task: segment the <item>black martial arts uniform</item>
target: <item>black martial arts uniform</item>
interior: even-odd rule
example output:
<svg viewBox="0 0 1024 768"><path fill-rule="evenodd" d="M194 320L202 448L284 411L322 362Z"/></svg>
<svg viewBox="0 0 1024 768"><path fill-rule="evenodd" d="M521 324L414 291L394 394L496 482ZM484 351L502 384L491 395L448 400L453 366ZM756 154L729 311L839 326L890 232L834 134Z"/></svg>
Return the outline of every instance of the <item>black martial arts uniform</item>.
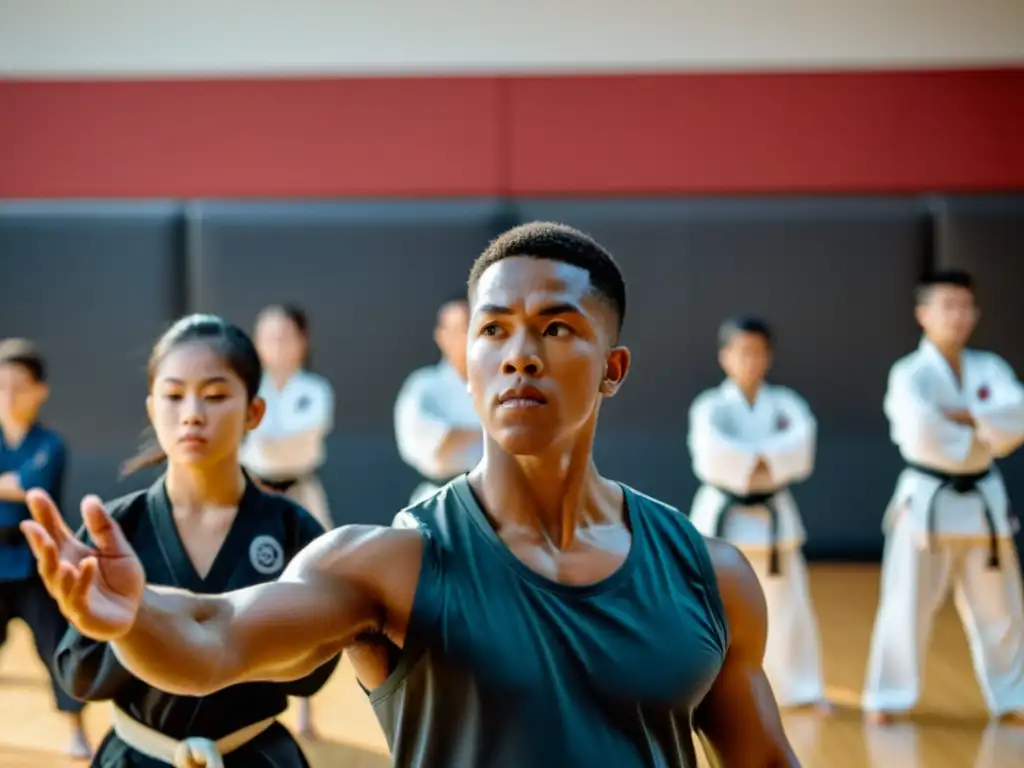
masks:
<svg viewBox="0 0 1024 768"><path fill-rule="evenodd" d="M178 534L163 477L149 489L111 502L107 507L138 554L150 584L183 588L199 594L221 593L276 579L290 560L324 530L308 512L282 496L264 493L248 480L235 520L205 579L196 572ZM288 696L310 697L324 685L338 664L338 656L303 679L292 683L255 683L236 685L205 697L186 697L163 692L130 675L120 664L107 644L88 640L71 627L61 643L54 660L61 684L75 697L88 701L111 700L115 706L138 722L177 741L197 736L215 741L255 723L277 716L286 709ZM224 756L225 768L288 768L308 765L298 744L282 724L276 722L247 744ZM102 742L92 765L101 768L167 765L134 750L112 730Z"/></svg>
<svg viewBox="0 0 1024 768"><path fill-rule="evenodd" d="M52 664L54 651L69 626L37 575L34 559L18 525L31 516L24 502L0 499L0 646L6 641L9 620L20 618L30 627L39 656L49 671L57 707L61 712L76 713L82 710L83 704L68 695L56 681ZM66 464L66 450L63 439L56 433L36 423L18 446L10 446L0 429L0 475L12 472L17 474L22 489L40 488L44 490L60 505Z"/></svg>

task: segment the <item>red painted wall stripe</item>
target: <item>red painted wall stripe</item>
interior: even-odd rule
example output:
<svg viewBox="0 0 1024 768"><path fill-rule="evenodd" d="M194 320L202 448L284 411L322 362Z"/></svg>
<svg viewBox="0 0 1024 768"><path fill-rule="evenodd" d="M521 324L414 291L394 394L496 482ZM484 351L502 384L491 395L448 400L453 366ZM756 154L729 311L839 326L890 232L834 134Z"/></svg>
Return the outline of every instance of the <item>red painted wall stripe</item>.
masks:
<svg viewBox="0 0 1024 768"><path fill-rule="evenodd" d="M746 193L963 191L1024 189L1024 68L968 71L516 77L258 79L64 82L0 81L0 197L378 196L434 196L512 194Z"/></svg>

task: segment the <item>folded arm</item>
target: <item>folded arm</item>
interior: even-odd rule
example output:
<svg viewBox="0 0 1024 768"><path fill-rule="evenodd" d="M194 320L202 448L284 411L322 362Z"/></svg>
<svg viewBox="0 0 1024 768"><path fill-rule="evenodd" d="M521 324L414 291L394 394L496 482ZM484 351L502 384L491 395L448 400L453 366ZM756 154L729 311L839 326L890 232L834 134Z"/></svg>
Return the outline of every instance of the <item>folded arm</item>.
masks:
<svg viewBox="0 0 1024 768"><path fill-rule="evenodd" d="M323 536L300 553L279 580L221 595L204 596L167 588L147 587L134 625L126 635L111 644L119 662L135 676L162 690L183 695L202 696L241 682L291 682L312 674L361 634L399 629L411 603L423 547L420 532L365 526L346 526ZM398 617L391 609L397 605Z"/></svg>
<svg viewBox="0 0 1024 768"><path fill-rule="evenodd" d="M817 422L806 402L795 393L785 390L778 396L779 420L778 431L761 441L760 452L770 470L774 482L780 486L786 485L806 479L813 471L815 457Z"/></svg>
<svg viewBox="0 0 1024 768"><path fill-rule="evenodd" d="M992 391L990 398L972 409L979 439L986 443L994 455L999 458L1007 456L1024 442L1024 386L1016 377L1011 367L1000 358L993 355L990 364L993 370L993 381L990 387Z"/></svg>
<svg viewBox="0 0 1024 768"><path fill-rule="evenodd" d="M728 433L721 422L721 416L712 397L700 396L691 407L689 415L688 445L693 461L694 472L702 481L739 493L745 492L753 472L759 461L759 447L752 442L744 441Z"/></svg>
<svg viewBox="0 0 1024 768"><path fill-rule="evenodd" d="M787 739L773 693L762 667L767 638L767 609L764 596L756 575L744 556L732 545L720 540L707 540L729 629L731 641L723 666L714 684L695 714L695 727L723 768L799 768L799 763Z"/></svg>
<svg viewBox="0 0 1024 768"><path fill-rule="evenodd" d="M24 500L26 491L35 488L40 488L55 496L59 494L62 482L66 460L66 452L63 444L55 443L44 447L15 471L0 473L0 500L20 502Z"/></svg>
<svg viewBox="0 0 1024 768"><path fill-rule="evenodd" d="M265 420L255 432L261 441L273 443L282 443L299 438L308 439L312 436L322 437L330 432L333 426L334 412L334 392L325 380L320 387L311 387L307 396L309 401L304 408L290 414L287 419Z"/></svg>
<svg viewBox="0 0 1024 768"><path fill-rule="evenodd" d="M423 381L413 379L404 386L396 401L394 415L396 439L400 455L404 461L426 477L441 478L457 474L465 469L465 452L473 445L480 442L482 438L481 428L477 425L465 425L453 424L434 406L432 398Z"/></svg>
<svg viewBox="0 0 1024 768"><path fill-rule="evenodd" d="M884 405L884 411L890 423L890 432L893 442L905 453L924 463L959 463L966 459L974 440L974 429L970 426L958 423L946 417L939 407L928 398L911 372L896 366L890 374Z"/></svg>

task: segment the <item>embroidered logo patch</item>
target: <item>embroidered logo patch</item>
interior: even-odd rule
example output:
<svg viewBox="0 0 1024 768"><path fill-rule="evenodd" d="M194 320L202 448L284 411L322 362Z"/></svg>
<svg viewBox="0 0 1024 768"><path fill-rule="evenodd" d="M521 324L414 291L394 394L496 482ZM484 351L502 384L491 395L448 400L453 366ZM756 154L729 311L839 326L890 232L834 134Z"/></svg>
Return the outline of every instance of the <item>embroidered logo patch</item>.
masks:
<svg viewBox="0 0 1024 768"><path fill-rule="evenodd" d="M250 560L254 569L262 575L273 575L282 569L284 562L284 553L281 544L274 538L268 535L259 535L252 540L249 551Z"/></svg>
<svg viewBox="0 0 1024 768"><path fill-rule="evenodd" d="M986 385L982 385L978 390L977 395L979 400L984 401L988 399L990 395L989 389Z"/></svg>
<svg viewBox="0 0 1024 768"><path fill-rule="evenodd" d="M312 401L310 397L306 395L302 395L296 400L295 407L296 411L303 411L310 407L312 403Z"/></svg>
<svg viewBox="0 0 1024 768"><path fill-rule="evenodd" d="M777 419L776 427L778 431L783 431L787 429L789 425L789 421L784 414L780 414Z"/></svg>

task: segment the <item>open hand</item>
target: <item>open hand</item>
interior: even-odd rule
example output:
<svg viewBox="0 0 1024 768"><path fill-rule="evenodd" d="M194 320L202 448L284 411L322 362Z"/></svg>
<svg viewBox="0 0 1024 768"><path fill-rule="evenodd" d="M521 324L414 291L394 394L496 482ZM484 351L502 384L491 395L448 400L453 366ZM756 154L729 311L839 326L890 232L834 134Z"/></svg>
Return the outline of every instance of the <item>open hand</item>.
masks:
<svg viewBox="0 0 1024 768"><path fill-rule="evenodd" d="M49 593L56 601L62 613L79 632L96 641L113 641L125 635L134 623L145 585L145 576L141 563L116 522L112 519L96 496L85 496L81 505L83 521L95 546L91 547L80 541L68 527L51 497L44 491L34 489L26 492L26 502L33 519L21 523L21 528L37 561L37 569Z"/></svg>

